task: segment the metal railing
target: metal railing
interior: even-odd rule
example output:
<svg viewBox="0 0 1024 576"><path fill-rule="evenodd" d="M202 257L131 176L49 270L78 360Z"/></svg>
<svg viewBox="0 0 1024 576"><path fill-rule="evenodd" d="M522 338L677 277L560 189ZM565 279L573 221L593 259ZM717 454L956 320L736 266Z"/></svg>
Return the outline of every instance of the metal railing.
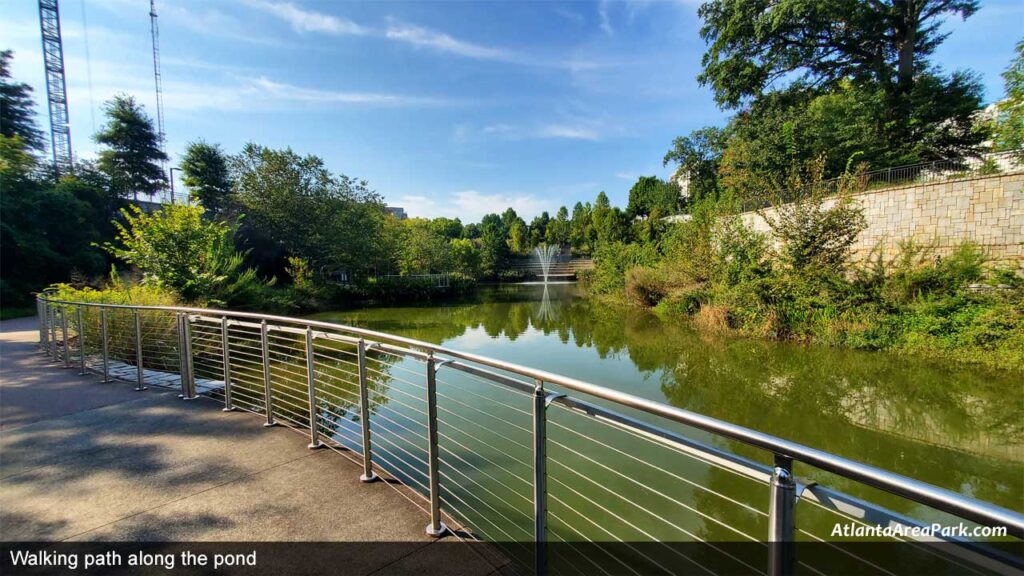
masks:
<svg viewBox="0 0 1024 576"><path fill-rule="evenodd" d="M824 180L814 185L813 192L826 196L838 194L845 182L852 192L856 193L893 187L942 182L1015 172L1024 170L1024 152L1018 150L983 154L979 157L967 157L956 159L946 159L929 162L905 165L873 170L850 177L838 177ZM775 198L760 197L748 199L743 202L742 210L747 211L768 207L774 204L783 204L797 200L801 191L788 191Z"/></svg>
<svg viewBox="0 0 1024 576"><path fill-rule="evenodd" d="M184 400L205 396L221 400L226 411L240 409L263 415L266 426L284 425L309 435L310 448L327 447L361 462L361 480L371 482L381 473L400 480L423 498L418 504L430 516L426 532L437 537L452 532L497 543L511 560L535 572L636 572L636 561L674 572L637 542L703 541L707 550L745 573L790 574L799 569L825 575L830 566L797 556L794 542L807 540L835 547L841 557L864 564L866 572L895 574L896 569L830 543L826 531L838 521L918 529L938 520L964 522L1005 529L1012 543L1024 538L1024 515L849 459L703 415L560 375L408 338L332 323L260 314L195 308L134 306L57 301L43 294L37 300L41 350L66 367L132 381L138 391L150 386L176 387ZM916 535L910 530L896 539L965 573L1015 573L1024 567L1021 557L989 540ZM713 572L704 556L694 557L667 546L676 570ZM796 478L796 464L827 474L846 491ZM572 550L588 541L618 543L606 558ZM735 554L723 541L747 542L763 553L753 556ZM849 494L856 491L890 503L889 507ZM559 542L557 558L549 554L549 542ZM762 454L761 460L737 452ZM716 445L733 443L733 451Z"/></svg>

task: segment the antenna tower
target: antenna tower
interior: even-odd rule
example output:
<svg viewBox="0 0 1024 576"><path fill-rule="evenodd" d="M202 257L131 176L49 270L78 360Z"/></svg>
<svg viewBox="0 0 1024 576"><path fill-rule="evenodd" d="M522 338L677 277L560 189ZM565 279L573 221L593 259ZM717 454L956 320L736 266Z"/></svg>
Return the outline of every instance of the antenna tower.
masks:
<svg viewBox="0 0 1024 576"><path fill-rule="evenodd" d="M51 146L54 168L58 174L70 174L73 168L67 96L58 0L39 0L39 11L49 113L51 126Z"/></svg>
<svg viewBox="0 0 1024 576"><path fill-rule="evenodd" d="M151 28L156 104L157 127L160 150L166 154L163 107L162 82L159 51L159 33L155 0L150 0L150 6ZM161 161L162 168L166 169L166 161Z"/></svg>

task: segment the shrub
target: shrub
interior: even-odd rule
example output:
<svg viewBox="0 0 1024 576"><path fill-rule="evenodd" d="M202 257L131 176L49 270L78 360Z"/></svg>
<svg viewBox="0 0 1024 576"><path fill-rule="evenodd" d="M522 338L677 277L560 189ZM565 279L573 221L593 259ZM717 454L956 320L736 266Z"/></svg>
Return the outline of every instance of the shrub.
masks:
<svg viewBox="0 0 1024 576"><path fill-rule="evenodd" d="M172 291L185 301L221 305L228 305L251 302L264 286L274 283L259 280L253 268L243 268L245 254L234 249L235 227L222 222L213 222L203 219L204 209L199 206L180 205L167 205L152 214L146 214L136 205L122 211L125 223L115 222L117 245L106 243L102 247L116 257L138 268L143 274L143 283Z"/></svg>
<svg viewBox="0 0 1024 576"><path fill-rule="evenodd" d="M652 266L658 262L659 257L656 247L649 245L627 244L620 242L612 242L599 246L595 260L595 269L590 281L590 288L598 293L607 294L622 294L625 286L625 274L628 269L639 266Z"/></svg>
<svg viewBox="0 0 1024 576"><path fill-rule="evenodd" d="M635 267L627 270L625 278L625 292L627 300L635 304L651 307L657 305L667 294L668 286L657 268Z"/></svg>
<svg viewBox="0 0 1024 576"><path fill-rule="evenodd" d="M786 192L792 201L774 206L774 215L764 212L760 213L770 227L774 238L779 243L781 260L787 265L798 271L813 269L837 273L843 271L849 260L851 246L867 224L862 208L853 201L850 192L855 187L856 175L848 173L840 182L839 195L832 198L825 198L822 178L824 163L819 159L808 164L804 171L791 174Z"/></svg>

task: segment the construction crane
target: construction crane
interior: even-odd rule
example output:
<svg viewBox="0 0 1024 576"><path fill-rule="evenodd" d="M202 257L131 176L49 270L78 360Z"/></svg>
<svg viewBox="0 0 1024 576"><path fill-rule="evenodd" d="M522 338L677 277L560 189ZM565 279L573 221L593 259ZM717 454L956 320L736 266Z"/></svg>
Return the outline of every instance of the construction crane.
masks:
<svg viewBox="0 0 1024 576"><path fill-rule="evenodd" d="M69 116L58 0L39 0L39 11L49 113L51 128L51 148L54 168L58 175L72 173L73 165Z"/></svg>
<svg viewBox="0 0 1024 576"><path fill-rule="evenodd" d="M151 11L150 9L152 43L156 105L157 129L160 149L166 155L165 133L163 109L162 84L159 50L159 33L155 0L150 0ZM161 161L162 171L166 172L166 161Z"/></svg>

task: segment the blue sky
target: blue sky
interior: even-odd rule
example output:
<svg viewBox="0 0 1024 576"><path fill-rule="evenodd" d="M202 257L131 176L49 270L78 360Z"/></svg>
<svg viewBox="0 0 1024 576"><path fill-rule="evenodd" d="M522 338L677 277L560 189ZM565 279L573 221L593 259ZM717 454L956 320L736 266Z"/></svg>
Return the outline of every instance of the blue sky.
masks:
<svg viewBox="0 0 1024 576"><path fill-rule="evenodd" d="M695 79L704 47L698 36L697 0L608 2L353 2L253 0L179 1L158 1L168 149L174 159L192 139L203 138L235 152L247 141L321 155L333 171L365 179L393 205L400 205L416 216L457 216L468 222L511 205L525 218L607 192L614 203L623 204L633 181L640 175L668 175L660 160L675 136L727 119ZM62 0L62 16L73 141L77 156L91 158L95 148L90 136L102 122L100 104L118 91L134 94L155 114L147 0ZM970 68L982 74L988 100L999 99L1003 90L1000 74L1012 57L1013 44L1024 35L1024 2L988 1L968 22L950 21L944 25L952 34L935 57L947 69ZM41 124L48 129L36 2L5 1L0 46L16 50L14 76L36 87Z"/></svg>

